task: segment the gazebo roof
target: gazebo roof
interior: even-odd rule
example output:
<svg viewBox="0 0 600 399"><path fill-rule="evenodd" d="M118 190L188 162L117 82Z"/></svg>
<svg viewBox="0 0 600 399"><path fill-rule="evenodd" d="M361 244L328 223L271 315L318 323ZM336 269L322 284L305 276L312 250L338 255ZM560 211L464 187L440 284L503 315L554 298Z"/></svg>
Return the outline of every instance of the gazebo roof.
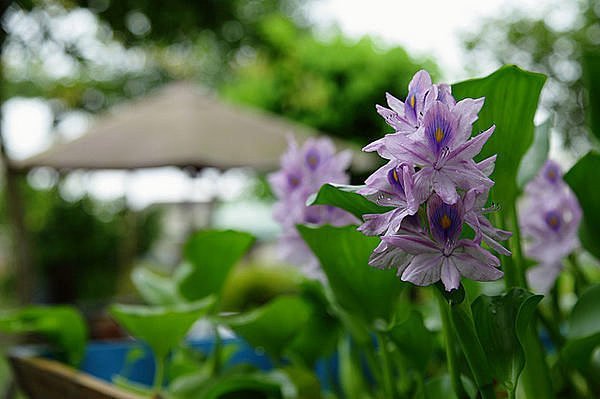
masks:
<svg viewBox="0 0 600 399"><path fill-rule="evenodd" d="M14 166L23 169L46 166L62 170L85 169L134 169L167 166L188 167L216 167L222 169L234 167L249 167L262 171L274 170L278 167L280 157L287 147L287 137L291 134L302 143L308 136L319 135L316 131L283 118L254 109L245 108L220 101L214 95L189 82L174 82L159 89L150 95L114 108L98 118L87 133L72 141L57 144L41 154L16 162ZM362 152L354 145L335 140L338 149L355 149L353 169L363 171L373 167L373 158Z"/></svg>

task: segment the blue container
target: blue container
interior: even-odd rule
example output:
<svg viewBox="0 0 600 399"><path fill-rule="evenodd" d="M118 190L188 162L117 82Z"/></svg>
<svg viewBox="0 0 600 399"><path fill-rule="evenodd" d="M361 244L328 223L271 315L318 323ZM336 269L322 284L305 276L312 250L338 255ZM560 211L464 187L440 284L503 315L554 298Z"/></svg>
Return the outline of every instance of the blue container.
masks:
<svg viewBox="0 0 600 399"><path fill-rule="evenodd" d="M91 342L87 345L85 356L80 367L81 370L96 377L109 382L116 376L121 375L130 381L148 386L152 385L155 367L153 358L150 350L145 344L132 340L124 341L99 341ZM250 364L261 370L267 371L273 368L272 364L267 356L251 347L240 338L223 339L223 345L234 344L238 349L224 366L229 367L241 364ZM331 358L319 361L315 369L323 390L328 390L337 379L337 358L334 354ZM211 351L213 346L212 339L188 341L188 346L208 355ZM128 364L127 359L128 353L134 348L140 348L143 352L143 356L137 357L135 361Z"/></svg>

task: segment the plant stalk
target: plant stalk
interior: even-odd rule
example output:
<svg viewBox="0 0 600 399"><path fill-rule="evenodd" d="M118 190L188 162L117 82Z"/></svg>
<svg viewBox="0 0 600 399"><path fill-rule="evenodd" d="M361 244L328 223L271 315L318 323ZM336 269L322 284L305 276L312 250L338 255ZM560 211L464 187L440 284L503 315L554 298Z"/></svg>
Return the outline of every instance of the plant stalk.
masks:
<svg viewBox="0 0 600 399"><path fill-rule="evenodd" d="M448 371L450 375L451 383L454 391L458 399L468 399L469 397L463 385L458 367L455 340L449 314L449 305L441 293L436 288L436 296L438 300L439 307L442 323L442 327L446 348L446 354Z"/></svg>
<svg viewBox="0 0 600 399"><path fill-rule="evenodd" d="M161 393L164 379L165 359L161 357L156 357L155 362L155 370L153 390L154 394L159 397Z"/></svg>
<svg viewBox="0 0 600 399"><path fill-rule="evenodd" d="M476 331L470 306L470 302L465 292L465 298L461 303L457 303L449 305L449 313L453 332L455 332L468 364L482 399L496 399L495 395L492 376L490 372L488 361ZM460 330L460 334L456 333Z"/></svg>

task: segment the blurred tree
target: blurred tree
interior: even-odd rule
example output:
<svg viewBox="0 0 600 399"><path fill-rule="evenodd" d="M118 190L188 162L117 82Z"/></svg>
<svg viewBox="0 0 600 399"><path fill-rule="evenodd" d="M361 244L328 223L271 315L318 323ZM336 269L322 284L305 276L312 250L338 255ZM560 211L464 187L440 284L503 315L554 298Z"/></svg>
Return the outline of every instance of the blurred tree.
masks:
<svg viewBox="0 0 600 399"><path fill-rule="evenodd" d="M34 265L45 284L45 300L54 303L106 300L115 293L119 276L133 264L135 258L146 253L160 232L160 215L156 210L149 212L133 213L125 208L125 204L121 202L109 203L101 203L85 197L72 202L66 201L61 197L57 186L47 191L34 190L25 186L27 215L26 224L31 234L34 246Z"/></svg>
<svg viewBox="0 0 600 399"><path fill-rule="evenodd" d="M542 105L548 110L555 114L554 123L557 130L564 138L566 146L580 152L587 144L587 131L583 109L585 96L582 69L583 54L600 46L600 0L584 0L568 2L558 1L548 7L545 17L541 19L533 19L526 15L506 15L482 23L480 30L465 37L465 44L470 58L469 62L476 70L489 63L499 65L509 63L514 63L526 68L547 74L549 78L542 96Z"/></svg>
<svg viewBox="0 0 600 399"><path fill-rule="evenodd" d="M289 20L275 16L263 20L259 32L262 39L266 44L254 59L236 67L234 76L221 87L221 94L234 101L259 107L285 116L318 129L323 132L365 144L391 131L375 111L375 103L385 104L385 91L390 92L401 98L405 97L408 83L414 73L421 68L427 68L435 77L438 68L429 60L414 60L401 48L383 49L372 39L366 38L353 42L338 34L327 40L319 40L312 34L296 28Z"/></svg>

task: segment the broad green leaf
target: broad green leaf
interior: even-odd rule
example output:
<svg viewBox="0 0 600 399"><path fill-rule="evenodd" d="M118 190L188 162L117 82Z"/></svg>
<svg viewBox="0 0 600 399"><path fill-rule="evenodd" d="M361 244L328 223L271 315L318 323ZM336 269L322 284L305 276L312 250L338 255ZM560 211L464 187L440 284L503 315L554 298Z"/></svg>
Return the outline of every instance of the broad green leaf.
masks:
<svg viewBox="0 0 600 399"><path fill-rule="evenodd" d="M360 318L368 325L373 325L382 321L387 325L391 324L400 294L405 285L395 274L395 270L379 270L368 265L368 259L372 252L379 243L379 238L365 236L353 226L339 227L326 226L316 228L304 226L298 226L299 233L319 260L322 268L327 276L331 288L338 304L352 315Z"/></svg>
<svg viewBox="0 0 600 399"><path fill-rule="evenodd" d="M534 314L537 305L542 298L542 295L534 295L520 288L513 288L508 293L498 296L491 296L481 295L472 304L473 316L479 338L487 356L488 362L492 371L494 380L510 393L515 391L518 379L525 364L524 339L527 328Z"/></svg>
<svg viewBox="0 0 600 399"><path fill-rule="evenodd" d="M68 363L72 365L77 366L83 358L88 335L87 326L81 315L75 308L68 306L29 306L18 310L5 312L0 315L0 332L12 334L33 333L42 335L49 341L65 352Z"/></svg>
<svg viewBox="0 0 600 399"><path fill-rule="evenodd" d="M308 319L302 327L288 348L290 355L302 360L303 364L308 367L313 368L317 360L331 354L335 351L340 334L342 330L340 321L333 316L325 294L323 285L319 281L313 280L309 280L304 283L302 289L302 296L310 306L311 311Z"/></svg>
<svg viewBox="0 0 600 399"><path fill-rule="evenodd" d="M255 239L250 234L228 230L222 231L206 230L194 234L185 245L184 254L185 260L189 263L188 272L179 274L178 286L180 294L186 299L191 301L200 299L213 294L219 298L224 283L230 271L248 250Z"/></svg>
<svg viewBox="0 0 600 399"><path fill-rule="evenodd" d="M203 300L195 302L162 307L154 306L155 307L136 305L113 305L110 309L110 314L132 335L148 344L158 359L162 359L183 340L188 331L194 323L208 312L215 302L213 297L208 297Z"/></svg>
<svg viewBox="0 0 600 399"><path fill-rule="evenodd" d="M364 186L335 185L333 184L326 184L321 187L319 191L308 199L307 205L328 205L343 209L354 215L361 220L364 214L371 214L384 213L393 208L381 206L369 200L356 192L359 189Z"/></svg>
<svg viewBox="0 0 600 399"><path fill-rule="evenodd" d="M150 305L164 306L171 305L183 302L177 290L175 282L173 278L160 275L145 267L136 267L131 274L131 278L134 285L146 303Z"/></svg>
<svg viewBox="0 0 600 399"><path fill-rule="evenodd" d="M491 178L496 182L493 188L493 199L506 207L512 207L518 192L516 181L518 169L522 159L533 140L534 124L533 120L537 109L539 97L546 78L543 74L525 71L515 66L505 66L486 77L469 80L454 84L452 90L456 99L485 97L485 103L474 126L474 132L480 132L495 124L495 132L483 148L478 158L479 160L498 154L495 171Z"/></svg>
<svg viewBox="0 0 600 399"><path fill-rule="evenodd" d="M433 352L434 344L434 338L432 333L425 327L423 318L420 313L416 311L412 311L407 320L396 325L390 330L389 335L399 350L417 370L423 373L426 369Z"/></svg>
<svg viewBox="0 0 600 399"><path fill-rule="evenodd" d="M547 159L550 146L550 136L552 124L552 119L550 118L543 123L535 127L534 134L534 138L533 142L522 159L519 168L517 176L517 183L520 188L524 187L539 171Z"/></svg>
<svg viewBox="0 0 600 399"><path fill-rule="evenodd" d="M240 372L230 373L214 378L204 378L192 375L181 378L179 382L173 386L170 390L172 397L178 399L194 399L198 398L207 399L216 399L226 397L234 397L238 398L253 397L259 392L266 396L257 396L260 397L290 399L297 398L297 390L287 375L281 371L277 370L268 373L255 371L249 372Z"/></svg>
<svg viewBox="0 0 600 399"><path fill-rule="evenodd" d="M579 236L583 247L600 260L600 206L600 191L597 187L597 174L600 169L600 154L592 151L587 154L574 165L564 177L565 180L573 190L578 200L583 212L582 220L580 225Z"/></svg>
<svg viewBox="0 0 600 399"><path fill-rule="evenodd" d="M445 399L457 399L456 395L453 390L450 376L447 374L443 374L443 375L429 379L425 384L425 398L430 399L444 398ZM463 376L462 381L469 397L474 398L477 392L472 382Z"/></svg>
<svg viewBox="0 0 600 399"><path fill-rule="evenodd" d="M583 72L584 80L588 97L587 107L587 115L588 121L592 134L598 139L600 139L600 53L589 53L584 55L583 60Z"/></svg>
<svg viewBox="0 0 600 399"><path fill-rule="evenodd" d="M570 364L576 367L585 368L589 363L593 352L596 347L600 345L600 283L589 288L583 293L574 307L569 317L568 322L567 342L563 350L563 358Z"/></svg>
<svg viewBox="0 0 600 399"><path fill-rule="evenodd" d="M237 334L247 341L251 346L262 348L271 356L277 359L281 358L288 347L293 341L309 319L311 312L310 304L300 296L281 296L262 306L246 313L221 318L220 321L230 327Z"/></svg>

